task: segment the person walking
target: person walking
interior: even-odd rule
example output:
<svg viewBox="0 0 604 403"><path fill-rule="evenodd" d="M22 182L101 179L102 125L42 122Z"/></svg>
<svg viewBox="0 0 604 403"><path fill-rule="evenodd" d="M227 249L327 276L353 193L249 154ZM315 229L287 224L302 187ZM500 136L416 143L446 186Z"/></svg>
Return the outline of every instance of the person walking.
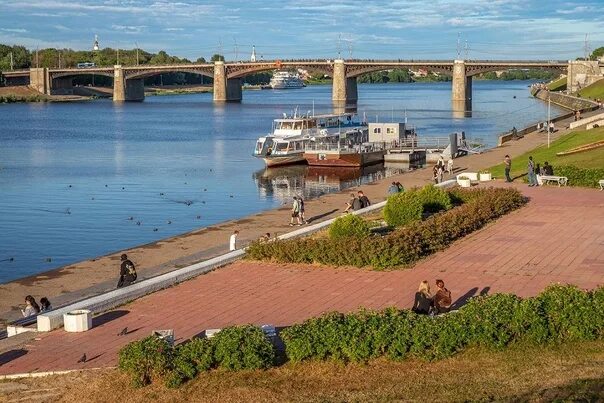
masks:
<svg viewBox="0 0 604 403"><path fill-rule="evenodd" d="M529 158L527 168L527 174L529 185L527 186L531 187L534 186L538 186L538 185L535 174L535 165L532 156L529 156Z"/></svg>
<svg viewBox="0 0 604 403"><path fill-rule="evenodd" d="M300 215L300 204L297 196L293 196L292 214L291 212L290 226L294 226L294 219L296 219L298 225L302 225Z"/></svg>
<svg viewBox="0 0 604 403"><path fill-rule="evenodd" d="M504 160L504 165L505 169L504 170L505 172L506 182L512 182L512 180L510 176L510 173L512 161L509 155L505 155Z"/></svg>
<svg viewBox="0 0 604 403"><path fill-rule="evenodd" d="M434 184L438 184L438 169L439 171L438 165L435 165L433 168L433 176Z"/></svg>
<svg viewBox="0 0 604 403"><path fill-rule="evenodd" d="M307 222L305 218L305 204L303 198L300 196L298 196L298 201L300 209L300 211L299 215L301 220L303 224L307 224Z"/></svg>
<svg viewBox="0 0 604 403"><path fill-rule="evenodd" d="M135 267L132 261L128 259L127 254L122 254L120 257L121 262L120 271L120 277L118 281L117 288L125 287L133 283L137 279L137 275Z"/></svg>
<svg viewBox="0 0 604 403"><path fill-rule="evenodd" d="M235 230L230 237L229 242L229 249L230 251L234 251L238 248L236 248L236 243L239 232L238 230Z"/></svg>
<svg viewBox="0 0 604 403"><path fill-rule="evenodd" d="M453 159L452 157L448 159L447 166L447 173L450 174L453 172Z"/></svg>

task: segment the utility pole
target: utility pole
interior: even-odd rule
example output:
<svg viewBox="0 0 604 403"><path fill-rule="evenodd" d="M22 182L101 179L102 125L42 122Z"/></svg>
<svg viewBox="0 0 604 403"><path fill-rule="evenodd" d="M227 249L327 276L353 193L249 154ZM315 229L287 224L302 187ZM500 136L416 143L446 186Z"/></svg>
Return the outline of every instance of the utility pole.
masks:
<svg viewBox="0 0 604 403"><path fill-rule="evenodd" d="M239 60L238 53L238 45L235 37L234 39L234 45L235 57L235 61L238 61Z"/></svg>
<svg viewBox="0 0 604 403"><path fill-rule="evenodd" d="M584 47L584 59L585 61L589 60L589 47L588 38L588 34L585 34Z"/></svg>
<svg viewBox="0 0 604 403"><path fill-rule="evenodd" d="M458 32L457 41L457 60L459 60L461 56L460 38L460 32Z"/></svg>
<svg viewBox="0 0 604 403"><path fill-rule="evenodd" d="M117 55L117 59L116 64L118 65L120 64L119 57L119 46L116 51Z"/></svg>
<svg viewBox="0 0 604 403"><path fill-rule="evenodd" d="M58 51L58 68L61 69L61 53L62 52Z"/></svg>
<svg viewBox="0 0 604 403"><path fill-rule="evenodd" d="M11 50L10 55L10 67L11 71L14 70L14 64L13 53Z"/></svg>
<svg viewBox="0 0 604 403"><path fill-rule="evenodd" d="M338 55L338 59L341 59L341 34L339 34L337 49Z"/></svg>
<svg viewBox="0 0 604 403"><path fill-rule="evenodd" d="M135 42L136 48L136 65L139 66L139 47L137 42Z"/></svg>
<svg viewBox="0 0 604 403"><path fill-rule="evenodd" d="M36 68L39 68L39 49L37 46L36 51Z"/></svg>

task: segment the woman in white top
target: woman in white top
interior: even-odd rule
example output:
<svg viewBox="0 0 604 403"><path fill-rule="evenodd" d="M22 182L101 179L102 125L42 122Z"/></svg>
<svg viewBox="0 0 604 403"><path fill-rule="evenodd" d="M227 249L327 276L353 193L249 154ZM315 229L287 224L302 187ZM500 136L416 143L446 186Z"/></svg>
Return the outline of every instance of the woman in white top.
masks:
<svg viewBox="0 0 604 403"><path fill-rule="evenodd" d="M23 317L35 316L36 315L40 312L40 308L33 297L29 295L25 297L26 308L23 310L21 310Z"/></svg>

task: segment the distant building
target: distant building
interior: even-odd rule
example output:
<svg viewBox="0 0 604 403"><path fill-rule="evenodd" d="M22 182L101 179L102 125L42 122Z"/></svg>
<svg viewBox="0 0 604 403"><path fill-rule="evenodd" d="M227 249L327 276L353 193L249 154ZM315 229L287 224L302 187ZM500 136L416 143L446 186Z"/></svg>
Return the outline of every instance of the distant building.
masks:
<svg viewBox="0 0 604 403"><path fill-rule="evenodd" d="M421 69L415 70L410 70L411 74L416 77L426 77L428 74L429 73L427 69L419 68Z"/></svg>
<svg viewBox="0 0 604 403"><path fill-rule="evenodd" d="M95 33L95 37L93 45L93 51L97 51L99 50L99 46L98 37Z"/></svg>
<svg viewBox="0 0 604 403"><path fill-rule="evenodd" d="M255 45L253 45L252 49L252 53L250 59L251 62L256 62L256 56Z"/></svg>

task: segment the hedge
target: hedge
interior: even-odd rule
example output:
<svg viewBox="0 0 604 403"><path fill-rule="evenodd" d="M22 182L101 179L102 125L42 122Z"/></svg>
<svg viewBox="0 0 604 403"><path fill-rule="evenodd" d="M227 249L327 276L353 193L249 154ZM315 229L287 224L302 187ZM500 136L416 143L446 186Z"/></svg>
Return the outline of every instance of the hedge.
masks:
<svg viewBox="0 0 604 403"><path fill-rule="evenodd" d="M572 186L576 186L598 188L599 186L598 181L604 179L604 169L592 168L581 168L573 166L558 166L555 171L556 176L564 176L568 178L568 185Z"/></svg>
<svg viewBox="0 0 604 403"><path fill-rule="evenodd" d="M466 203L445 212L433 215L423 221L417 221L403 228L397 228L384 237L376 236L365 239L348 238L344 239L303 239L283 240L267 243L254 242L247 249L247 257L253 259L297 263L315 263L336 266L372 267L376 269L403 267L446 247L456 240L484 226L488 223L524 205L527 201L518 190L510 188L479 189L457 190L451 194L455 201L466 201Z"/></svg>
<svg viewBox="0 0 604 403"><path fill-rule="evenodd" d="M535 297L524 299L508 294L475 297L457 311L434 317L416 314L408 310L387 309L380 312L362 311L350 314L332 313L297 324L283 330L280 335L284 342L288 359L293 362L309 360L334 360L346 362L364 362L374 358L383 356L396 360L412 357L430 360L446 358L468 347L477 346L499 350L516 343L540 344L590 340L604 337L602 325L604 318L604 286L588 293L573 286L552 285Z"/></svg>
<svg viewBox="0 0 604 403"><path fill-rule="evenodd" d="M443 359L467 348L477 346L494 350L500 350L517 343L540 344L555 344L570 341L586 341L604 338L604 286L589 292L570 285L551 285L538 296L524 299L508 293L474 297L457 311L437 316L420 315L405 309L388 308L379 312L364 310L348 314L332 312L294 325L281 331L280 335L285 347L286 359L292 362L311 360L333 360L343 362L363 362L380 357L397 360L413 357L429 360ZM224 329L211 339L194 338L187 343L172 348L163 340L153 336L128 344L119 352L119 368L131 375L134 386L142 386L163 379L167 386L175 387L205 371L215 368L233 370L270 368L275 365L275 349L259 327L248 325Z"/></svg>
<svg viewBox="0 0 604 403"><path fill-rule="evenodd" d="M132 383L135 387L145 386L156 380L163 380L167 386L175 387L190 379L194 378L197 374L214 368L221 368L229 370L256 369L264 369L274 365L275 355L275 348L259 327L250 325L230 327L223 329L211 339L195 338L188 342L176 347L170 346L165 340L152 336L130 343L119 351L119 368L131 375Z"/></svg>

